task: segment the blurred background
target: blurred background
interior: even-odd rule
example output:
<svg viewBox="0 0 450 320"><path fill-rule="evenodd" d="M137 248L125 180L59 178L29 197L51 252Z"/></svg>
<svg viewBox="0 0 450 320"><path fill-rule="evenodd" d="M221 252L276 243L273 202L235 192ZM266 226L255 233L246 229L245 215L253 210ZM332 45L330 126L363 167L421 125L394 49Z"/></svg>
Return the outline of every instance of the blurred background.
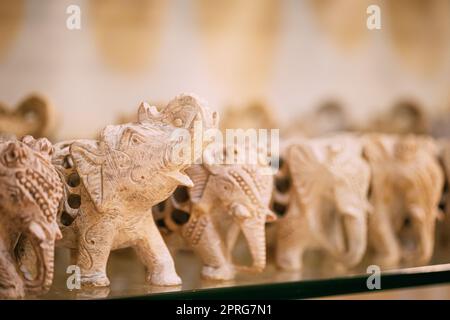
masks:
<svg viewBox="0 0 450 320"><path fill-rule="evenodd" d="M272 112L273 126L286 128L305 119L324 105L335 104L347 120L362 127L403 100L412 101L433 118L450 108L450 0L401 0L391 1L341 0L195 0L191 1L127 0L0 0L0 103L10 112L32 93L37 93L51 103L57 115L53 130L55 140L92 136L104 125L116 122L121 115L134 114L140 101L145 100L154 103L164 103L180 92L194 92L209 102L210 106L222 112L222 118L228 118L225 108L236 112L258 102ZM367 30L367 8L372 3L381 7L381 30ZM70 5L78 5L81 11L81 29L69 30L65 24L71 14L65 12Z"/></svg>
<svg viewBox="0 0 450 320"><path fill-rule="evenodd" d="M313 136L340 129L368 131L428 133L438 137L450 135L450 0L168 0L0 0L0 132L50 137L54 141L77 138L91 138L105 125L133 119L139 104L143 99L160 106L181 92L192 92L206 100L213 109L220 111L223 128L240 127L280 128L282 136L299 133ZM382 294L381 298L450 298L448 286L437 289ZM374 4L381 8L381 29L369 30L366 25L368 6ZM71 30L66 24L76 12L66 10L75 4L80 10L81 28Z"/></svg>

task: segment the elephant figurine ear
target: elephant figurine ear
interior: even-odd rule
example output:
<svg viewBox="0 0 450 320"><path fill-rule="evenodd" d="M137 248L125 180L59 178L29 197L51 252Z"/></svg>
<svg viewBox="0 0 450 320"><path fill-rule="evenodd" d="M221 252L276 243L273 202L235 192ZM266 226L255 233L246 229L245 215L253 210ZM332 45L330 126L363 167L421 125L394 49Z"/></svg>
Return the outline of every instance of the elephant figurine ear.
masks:
<svg viewBox="0 0 450 320"><path fill-rule="evenodd" d="M138 121L139 123L143 123L149 121L158 119L162 116L161 115L155 106L151 106L146 102L142 102L139 107L138 110Z"/></svg>
<svg viewBox="0 0 450 320"><path fill-rule="evenodd" d="M308 206L314 202L320 201L320 195L322 191L333 183L333 179L332 175L327 167L321 163L310 146L305 143L298 144L295 144L289 147L287 153L288 162L290 163L290 169L294 187L301 205L303 207Z"/></svg>
<svg viewBox="0 0 450 320"><path fill-rule="evenodd" d="M70 153L83 183L88 193L96 208L101 211L102 206L105 194L102 172L102 167L105 157L96 147L87 143L79 142L74 142L70 148Z"/></svg>
<svg viewBox="0 0 450 320"><path fill-rule="evenodd" d="M366 160L370 163L384 161L392 156L393 149L395 143L394 138L379 134L370 134L363 137L363 155Z"/></svg>
<svg viewBox="0 0 450 320"><path fill-rule="evenodd" d="M441 145L434 139L430 137L424 137L426 136L422 137L415 137L420 141L420 145L427 151L427 153L437 158L440 156L441 152Z"/></svg>
<svg viewBox="0 0 450 320"><path fill-rule="evenodd" d="M23 118L28 118L33 124L34 129L32 131L28 131L28 133L36 137L52 136L56 125L56 118L55 111L53 107L47 99L41 96L36 94L32 94L24 99L17 108L15 112L18 115Z"/></svg>
<svg viewBox="0 0 450 320"><path fill-rule="evenodd" d="M52 156L54 152L54 149L51 143L47 138L43 138L35 139L31 136L30 135L26 135L21 139L21 143L22 142L30 147L34 150L41 154L43 157L49 161L51 161Z"/></svg>
<svg viewBox="0 0 450 320"><path fill-rule="evenodd" d="M202 121L203 129L216 128L218 127L218 116L217 112L212 112L203 101L194 95L188 94L181 94L169 102L167 106L163 109L161 111L166 122L176 127L188 129L193 129L195 120L199 120Z"/></svg>

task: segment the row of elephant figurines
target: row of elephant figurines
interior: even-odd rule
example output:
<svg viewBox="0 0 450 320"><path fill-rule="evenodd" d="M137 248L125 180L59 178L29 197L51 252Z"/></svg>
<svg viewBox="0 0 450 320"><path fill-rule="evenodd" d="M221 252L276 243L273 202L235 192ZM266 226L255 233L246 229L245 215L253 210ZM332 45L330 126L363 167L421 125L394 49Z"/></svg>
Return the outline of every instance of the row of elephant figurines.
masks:
<svg viewBox="0 0 450 320"><path fill-rule="evenodd" d="M19 140L4 136L0 142L0 298L13 298L41 294L49 289L53 279L55 243L71 249L74 262L80 269L82 285L98 287L110 285L106 274L106 265L111 250L127 247L134 248L147 269L147 281L157 285L176 285L181 283L169 251L156 226L152 214L152 207L169 197L178 185L193 186L194 182L185 172L190 163L198 162L211 141L202 139L206 131L218 127L218 114L210 110L203 101L193 95L181 94L173 99L160 111L144 102L139 106L137 121L124 124L107 126L100 133L98 139L65 141L53 145L45 138L35 139L28 135ZM191 158L182 157L184 150L200 150L199 154L193 154Z"/></svg>
<svg viewBox="0 0 450 320"><path fill-rule="evenodd" d="M262 165L215 165L206 163L192 166L176 160L177 146L192 143L181 140L171 141L168 137L178 128L194 130L194 119L201 121L205 130L217 126L217 114L210 112L203 102L191 95L179 95L160 111L145 104L139 106L137 122L105 127L97 140L81 140L59 143L53 146L45 139L26 137L20 141L4 141L0 152L1 213L1 244L4 254L0 255L1 283L0 296L8 298L41 293L49 288L53 274L54 242L71 249L73 263L80 267L82 285L98 287L109 285L106 268L110 250L132 246L147 269L147 280L154 285L179 285L181 281L176 272L172 257L160 232L177 231L200 257L203 263L202 277L219 280L234 278L236 270L262 271L266 264L266 245L265 224L276 217L270 209L271 198L274 210L283 216L277 224L277 263L282 269L301 269L301 255L306 248L322 248L349 266L357 264L370 246L380 250L374 256L380 265L394 264L407 255L401 246L405 236L402 231L399 241L396 232L410 214L409 224L413 229L425 225L425 232L421 233L417 247L424 252L418 259L418 263L426 263L432 251L433 239L425 236L433 233L444 177L438 158L446 158L445 148L441 148L430 138L414 136L403 137L380 135L341 135L289 142L283 153L284 162L273 186L273 177L261 174ZM230 256L241 230L247 240L253 260L253 266L235 268ZM177 198L183 189L175 190L180 184L189 188L184 191L184 202ZM208 143L203 141L202 150L207 150Z"/></svg>
<svg viewBox="0 0 450 320"><path fill-rule="evenodd" d="M430 137L412 135L404 136L377 134L354 135L350 134L338 134L327 137L287 141L282 151L280 169L273 179L274 186L270 207L277 217L275 223L266 225L266 243L275 249L275 264L282 270L302 270L303 253L311 249L324 251L336 262L336 266L351 269L356 267L363 262L378 265L382 268L391 268L401 265L419 266L430 262L434 249L436 221L443 218L442 205L449 200L447 192L443 193L450 160L450 146L445 142L437 142ZM220 207L210 214L221 236L225 252L220 259L210 260L218 250L210 250L210 240L201 245L193 244L186 231L197 218L196 210L185 187L179 187L169 199L154 208L155 218L164 235L175 247L193 249L205 265L213 265L213 261L229 261L241 227L230 218L230 212ZM233 274L223 274L223 279L232 278ZM252 244L243 232L251 250Z"/></svg>

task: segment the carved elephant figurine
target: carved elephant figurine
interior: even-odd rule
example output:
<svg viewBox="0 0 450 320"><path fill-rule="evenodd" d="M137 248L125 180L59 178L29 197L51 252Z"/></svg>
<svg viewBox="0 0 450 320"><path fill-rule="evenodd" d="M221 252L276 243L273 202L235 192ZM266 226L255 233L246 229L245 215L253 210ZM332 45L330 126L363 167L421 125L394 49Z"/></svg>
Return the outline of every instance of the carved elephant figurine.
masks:
<svg viewBox="0 0 450 320"><path fill-rule="evenodd" d="M303 266L303 253L308 249L318 249L327 252L341 265L348 267L352 267L358 264L365 254L367 241L367 215L370 210L367 196L370 180L370 168L362 156L362 143L358 137L350 135L337 135L322 138L306 139L293 141L286 146L280 173L275 180L275 191L273 203L273 209L279 216L277 225L276 248L276 265L285 270L301 270Z"/></svg>
<svg viewBox="0 0 450 320"><path fill-rule="evenodd" d="M26 295L37 295L45 293L52 283L53 277L55 240L62 237L56 221L58 207L63 195L62 184L50 161L53 150L49 141L44 138L36 140L29 136L25 136L22 141L14 140L0 141L0 298L20 298Z"/></svg>
<svg viewBox="0 0 450 320"><path fill-rule="evenodd" d="M172 258L154 222L151 209L155 205L170 196L178 185L192 186L192 180L183 172L193 160L182 156L183 150L188 150L194 144L199 145L202 152L204 145L193 133L198 121L204 130L217 126L217 114L213 113L196 98L190 95L180 95L174 99L160 112L155 108L142 103L139 109L137 122L107 126L101 133L99 140L79 140L57 143L53 162L65 183L65 203L59 219L64 238L61 245L72 249L72 260L81 268L81 284L87 286L106 286L110 284L106 274L106 265L110 251L118 248L133 247L147 269L147 281L156 285L179 285L181 281L176 272ZM180 128L188 137L176 134Z"/></svg>
<svg viewBox="0 0 450 320"><path fill-rule="evenodd" d="M439 139L437 142L439 149L439 160L444 173L444 186L442 192L439 208L443 212L438 217L436 225L435 248L435 252L434 259L442 261L446 261L450 259L450 192L449 188L450 174L450 140L446 139Z"/></svg>
<svg viewBox="0 0 450 320"><path fill-rule="evenodd" d="M192 166L186 171L194 182L194 187L188 188L179 187L168 200L154 208L154 213L158 226L167 233L174 232L182 237L190 248L201 258L203 265L201 274L203 278L214 280L229 280L234 278L235 270L231 257L232 251L238 236L241 230L249 247L253 262L251 267L240 266L240 270L258 272L264 270L266 263L265 224L274 220L276 216L270 211L269 206L273 183L273 176L268 174L262 174L262 166L246 164L210 164L206 164Z"/></svg>
<svg viewBox="0 0 450 320"><path fill-rule="evenodd" d="M39 95L30 95L21 102L15 110L10 110L2 105L0 103L0 133L5 134L11 134L20 138L26 135L30 135L38 138L43 137L53 137L56 120L55 112L51 104L46 99Z"/></svg>
<svg viewBox="0 0 450 320"><path fill-rule="evenodd" d="M369 218L369 252L373 257L373 262L385 268L398 266L399 264L412 265L422 265L427 263L433 254L435 230L435 223L439 213L439 204L444 183L444 176L438 161L438 149L434 142L431 138L409 135L403 137L392 135L372 134L364 137L364 154L370 165L372 174L371 190L369 199L373 207L373 213Z"/></svg>
<svg viewBox="0 0 450 320"><path fill-rule="evenodd" d="M429 134L431 130L429 115L426 112L426 108L421 107L415 100L402 100L395 104L388 112L381 114L372 121L364 131L376 132L390 134Z"/></svg>

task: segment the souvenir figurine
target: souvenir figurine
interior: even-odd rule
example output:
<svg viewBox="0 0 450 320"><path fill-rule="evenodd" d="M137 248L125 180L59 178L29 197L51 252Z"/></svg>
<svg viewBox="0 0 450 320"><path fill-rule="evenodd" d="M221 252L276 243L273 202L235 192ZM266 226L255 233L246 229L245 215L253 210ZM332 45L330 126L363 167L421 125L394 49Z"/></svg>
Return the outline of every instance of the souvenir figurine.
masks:
<svg viewBox="0 0 450 320"><path fill-rule="evenodd" d="M201 274L203 278L215 280L227 280L235 278L235 270L231 257L238 235L242 231L249 247L253 262L251 267L237 267L241 270L260 272L266 267L265 223L275 220L275 214L268 209L272 191L273 179L272 175L262 169L270 169L265 165L240 163L232 164L212 164L205 160L205 163L192 166L186 170L195 185L190 188L179 187L169 200L155 208L156 214L159 218L156 223L167 231L177 232L186 242L188 247L192 249L202 260L203 266Z"/></svg>
<svg viewBox="0 0 450 320"><path fill-rule="evenodd" d="M366 250L367 228L367 215L370 210L367 196L370 180L370 168L362 156L362 144L359 138L351 135L336 135L328 137L298 140L289 144L286 148L284 156L287 176L277 176L276 182L275 195L274 209L280 216L277 227L276 263L282 270L301 270L303 265L303 253L308 249L321 249L331 255L341 265L349 268L358 264L364 256Z"/></svg>
<svg viewBox="0 0 450 320"><path fill-rule="evenodd" d="M31 95L21 102L17 108L13 110L11 110L0 104L0 133L5 134L11 134L19 138L28 135L38 138L43 137L53 137L55 126L55 117L54 110L48 101L39 95Z"/></svg>
<svg viewBox="0 0 450 320"><path fill-rule="evenodd" d="M155 285L178 285L182 282L175 270L173 260L154 222L151 209L155 205L170 196L178 185L193 186L192 181L184 171L191 163L182 153L187 150L192 150L194 145L199 148L198 157L207 145L194 131L198 124L205 130L216 127L218 118L216 113L212 113L196 97L189 95L180 95L174 99L161 111L144 103L139 107L137 122L108 126L102 131L98 140L79 140L62 142L55 145L55 155L52 160L64 182L65 200L59 219L64 238L61 245L70 248L73 262L81 269L81 284L87 286L109 286L109 280L106 274L106 267L110 251L118 248L133 247L147 269L147 281ZM194 162L196 153L192 152Z"/></svg>
<svg viewBox="0 0 450 320"><path fill-rule="evenodd" d="M401 264L417 266L428 263L433 253L436 219L439 215L439 204L444 182L444 176L438 161L438 149L432 138L409 135L404 137L392 135L372 134L364 137L364 154L370 165L372 175L371 190L369 198L374 212L369 216L369 252L373 259L374 263L386 268L397 266Z"/></svg>
<svg viewBox="0 0 450 320"><path fill-rule="evenodd" d="M388 112L377 117L369 126L368 130L363 130L366 131L395 134L428 134L430 131L430 123L428 116L423 108L414 101L404 100L394 105Z"/></svg>
<svg viewBox="0 0 450 320"><path fill-rule="evenodd" d="M47 292L52 283L54 268L54 255L55 241L62 237L56 220L59 205L63 195L62 184L50 161L53 150L51 143L45 138L36 140L30 136L25 136L22 141L16 140L0 141L0 285L0 298L22 298L26 295L39 295Z"/></svg>

